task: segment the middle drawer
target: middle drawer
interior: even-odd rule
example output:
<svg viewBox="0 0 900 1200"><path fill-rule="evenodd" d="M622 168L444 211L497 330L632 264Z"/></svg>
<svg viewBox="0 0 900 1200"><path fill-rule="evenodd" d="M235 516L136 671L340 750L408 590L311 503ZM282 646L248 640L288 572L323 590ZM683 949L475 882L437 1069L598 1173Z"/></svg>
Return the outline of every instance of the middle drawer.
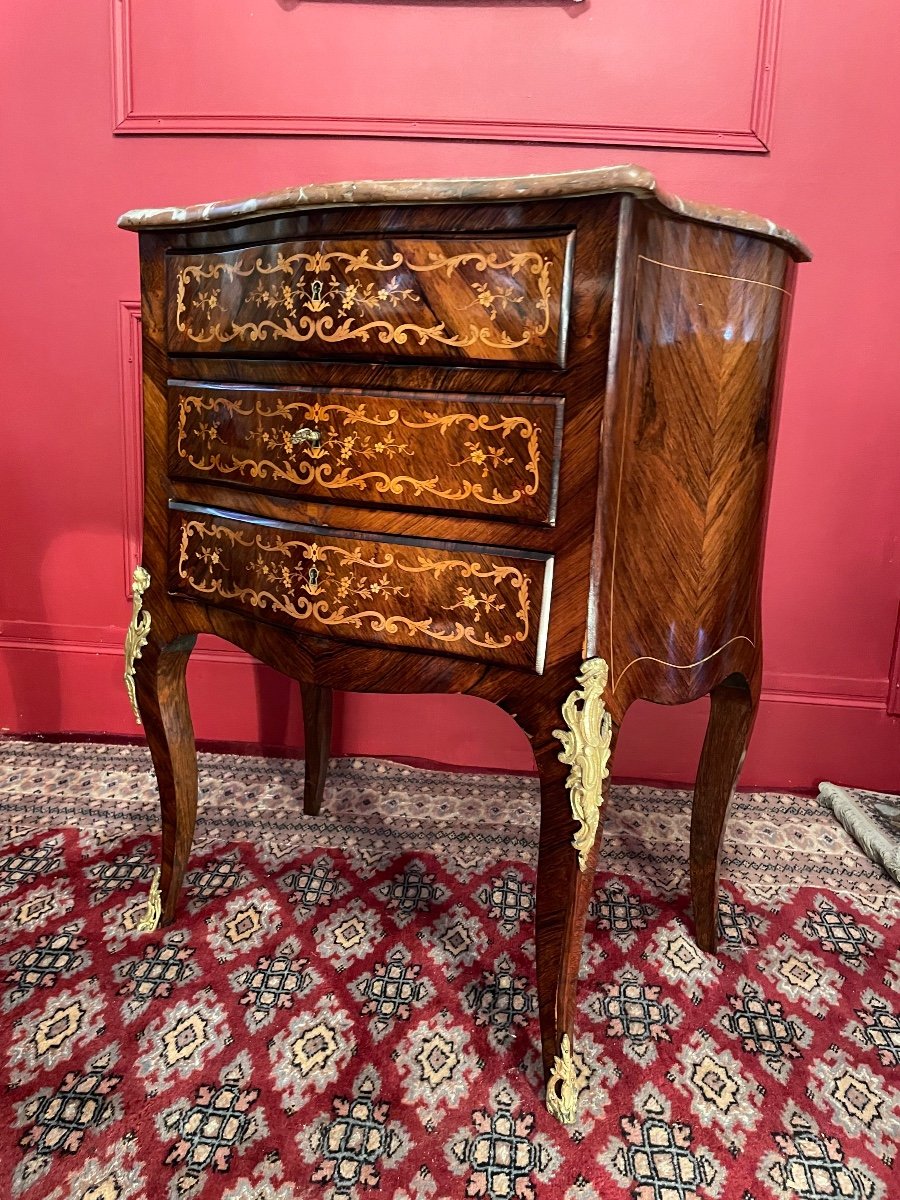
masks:
<svg viewBox="0 0 900 1200"><path fill-rule="evenodd" d="M248 386L173 381L169 385L170 436L169 469L172 477L229 482L276 493L497 517L532 524L553 524L562 435L563 398L558 396L541 397L383 391L342 388Z"/></svg>

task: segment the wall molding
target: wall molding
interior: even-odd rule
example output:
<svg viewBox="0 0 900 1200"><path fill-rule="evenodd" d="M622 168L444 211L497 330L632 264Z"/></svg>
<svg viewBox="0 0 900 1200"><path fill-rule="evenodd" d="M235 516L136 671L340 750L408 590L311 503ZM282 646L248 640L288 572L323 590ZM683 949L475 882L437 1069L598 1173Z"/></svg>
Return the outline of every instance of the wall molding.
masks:
<svg viewBox="0 0 900 1200"><path fill-rule="evenodd" d="M823 778L884 791L895 789L897 721L884 710L884 680L871 680L876 699L764 689L756 729L741 782L742 789L781 791L814 788ZM97 733L134 736L133 716L121 686L123 629L56 626L12 622L0 628L0 658L12 684L4 690L1 734L40 736L47 729L89 740ZM504 770L527 774L534 768L528 741L497 708L490 713L439 693L424 704L409 696L360 694L340 694L333 746L333 754L426 759L469 771ZM272 679L252 658L227 643L213 651L206 643L192 655L189 683L198 738L229 748L266 748L270 755L296 751L298 693L287 680ZM643 703L628 717L616 761L619 776L674 786L693 779L705 727L705 707L699 704L666 708ZM862 680L832 680L830 687L861 690ZM491 732L487 738L472 736L480 723ZM26 681L25 695L16 691L16 680Z"/></svg>
<svg viewBox="0 0 900 1200"><path fill-rule="evenodd" d="M781 0L763 0L760 12L759 35L752 96L749 132L759 141L761 150L767 151L770 147L774 107L776 67L781 20Z"/></svg>
<svg viewBox="0 0 900 1200"><path fill-rule="evenodd" d="M823 703L838 701L842 703L856 702L870 706L883 708L887 680L879 677L857 677L813 674L796 672L780 672L764 671L763 694L772 699L778 699L788 702L797 697L803 702L813 702L815 697L820 697Z"/></svg>
<svg viewBox="0 0 900 1200"><path fill-rule="evenodd" d="M0 652L7 650L45 652L68 654L122 657L127 620L120 626L69 626L42 622L6 621L0 623ZM202 645L192 653L191 658L203 661L237 664L253 664L256 660L237 647L224 642L220 645Z"/></svg>
<svg viewBox="0 0 900 1200"><path fill-rule="evenodd" d="M760 0L756 59L746 129L686 128L616 124L513 121L450 120L410 117L383 117L362 115L325 117L301 113L261 115L236 112L204 113L141 112L136 108L133 67L132 6L135 0L111 0L111 61L114 119L114 134L163 135L289 135L516 142L603 146L644 146L654 148L699 149L763 153L769 150L780 23L781 0Z"/></svg>
<svg viewBox="0 0 900 1200"><path fill-rule="evenodd" d="M781 672L766 676L762 694L762 701L778 703L798 703L816 706L864 708L885 711L886 678L864 678ZM121 654L127 621L123 620L122 627L57 625L44 622L6 621L0 623L0 649L47 651L60 653ZM256 661L242 650L223 642L221 646L205 646L195 651L192 656L208 661L251 663Z"/></svg>
<svg viewBox="0 0 900 1200"><path fill-rule="evenodd" d="M743 789L784 791L816 787L823 778L884 792L896 789L896 720L889 717L882 702L819 695L806 697L765 690L742 780ZM40 737L42 731L59 731L88 740L97 732L134 737L133 715L121 684L122 648L115 630L30 628L30 637L13 623L0 633L0 659L12 683L5 691L0 733ZM439 695L424 703L411 696L346 695L339 697L333 754L425 758L475 772L502 768L528 774L534 765L528 742L501 711ZM286 680L271 679L251 658L230 646L223 653L194 652L188 677L198 737L245 751L252 746L266 746L275 757L296 746L298 695ZM625 723L616 766L618 776L677 787L694 778L704 732L704 706L693 704L663 709L653 704L637 704ZM487 738L475 736L480 726L491 731Z"/></svg>
<svg viewBox="0 0 900 1200"><path fill-rule="evenodd" d="M900 606L898 606L897 619L895 629L889 676L886 706L889 716L900 717Z"/></svg>

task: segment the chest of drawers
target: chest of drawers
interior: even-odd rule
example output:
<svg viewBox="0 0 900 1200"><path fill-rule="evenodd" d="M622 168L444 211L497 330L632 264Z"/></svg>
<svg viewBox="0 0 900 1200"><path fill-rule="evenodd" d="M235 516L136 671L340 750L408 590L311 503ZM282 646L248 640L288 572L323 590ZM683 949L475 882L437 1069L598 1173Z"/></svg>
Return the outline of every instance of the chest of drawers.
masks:
<svg viewBox="0 0 900 1200"><path fill-rule="evenodd" d="M761 681L760 564L781 363L795 263L809 257L800 242L768 221L667 197L645 170L623 167L564 175L491 180L364 183L306 187L243 202L127 213L119 223L140 233L144 369L145 527L126 648L126 685L149 741L160 790L163 830L159 920L172 922L194 829L198 778L184 672L197 634L214 632L300 682L308 758L304 809L319 811L328 756L332 690L470 693L505 707L530 737L542 787L536 917L537 976L548 1107L562 1120L574 1120L579 1085L574 1035L578 962L599 843L604 786L621 721L636 698L674 705L711 694L710 723L698 774L691 830L691 882L698 943L714 949L718 858L727 809L757 707Z"/></svg>

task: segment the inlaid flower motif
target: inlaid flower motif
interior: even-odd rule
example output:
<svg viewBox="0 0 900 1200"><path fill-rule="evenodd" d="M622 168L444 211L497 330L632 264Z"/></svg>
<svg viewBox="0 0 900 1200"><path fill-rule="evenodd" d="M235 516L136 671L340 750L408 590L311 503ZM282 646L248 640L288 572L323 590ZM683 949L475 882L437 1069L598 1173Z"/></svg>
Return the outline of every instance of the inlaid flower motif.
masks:
<svg viewBox="0 0 900 1200"><path fill-rule="evenodd" d="M345 312L349 312L354 305L359 288L358 283L350 283L343 290L340 311Z"/></svg>
<svg viewBox="0 0 900 1200"><path fill-rule="evenodd" d="M420 496L424 494L456 500L472 497L489 505L509 505L536 494L540 487L540 427L521 415L503 417L469 412L434 412L426 409L420 414L392 409L383 414L371 412L365 400L352 407L320 402L290 401L280 394L268 403L219 395L209 397L191 394L179 397L178 456L196 470L256 480L281 479L300 485L314 484L327 489L355 489L383 494ZM397 429L435 431L465 452L457 462L453 453L446 453L446 467L460 469L457 476L445 479L440 471L424 479L416 469L412 475L392 475L388 464L401 457L415 461L418 451L398 436ZM512 471L499 469L513 466L509 439L521 440L528 459ZM462 429L497 436L498 444L483 445L476 437L462 444L456 441ZM349 457L344 442L352 431L357 440ZM473 476L491 480L488 495ZM228 443L221 440L220 431L226 424L230 431ZM307 435L313 426L319 438L312 442Z"/></svg>
<svg viewBox="0 0 900 1200"><path fill-rule="evenodd" d="M492 470L512 464L514 459L506 454L502 446L491 446L485 447L478 441L468 441L464 443L468 452L466 456L457 462L449 464L453 467L462 467L468 463L472 463L481 468L482 478L487 478Z"/></svg>
<svg viewBox="0 0 900 1200"><path fill-rule="evenodd" d="M468 610L474 623L480 622L482 614L502 611L506 605L498 601L496 593L490 594L476 593L473 588L460 585L455 588L460 597L457 603L442 607L444 611L451 611L462 608Z"/></svg>
<svg viewBox="0 0 900 1200"><path fill-rule="evenodd" d="M219 305L219 298L218 291L213 289L208 289L197 294L196 302L199 307L209 312Z"/></svg>
<svg viewBox="0 0 900 1200"><path fill-rule="evenodd" d="M259 282L252 292L249 293L247 298L259 306L263 306L269 310L271 310L279 306L281 302L277 294L268 289L263 287Z"/></svg>
<svg viewBox="0 0 900 1200"><path fill-rule="evenodd" d="M204 421L197 424L197 433L201 441L209 445L218 438L218 431L216 425L211 422Z"/></svg>
<svg viewBox="0 0 900 1200"><path fill-rule="evenodd" d="M287 313L292 316L296 316L296 310L294 300L294 294L291 288L286 283L281 290L281 303Z"/></svg>
<svg viewBox="0 0 900 1200"><path fill-rule="evenodd" d="M388 575L383 572L380 577L370 582L364 579L358 583L353 589L356 595L368 599L379 594L409 596L408 590L401 585L392 583Z"/></svg>

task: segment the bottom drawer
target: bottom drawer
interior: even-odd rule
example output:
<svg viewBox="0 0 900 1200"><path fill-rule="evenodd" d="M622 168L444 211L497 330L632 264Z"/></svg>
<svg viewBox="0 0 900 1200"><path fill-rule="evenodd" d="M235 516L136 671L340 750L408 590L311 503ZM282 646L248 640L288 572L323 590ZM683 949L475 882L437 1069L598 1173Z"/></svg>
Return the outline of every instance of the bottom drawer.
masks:
<svg viewBox="0 0 900 1200"><path fill-rule="evenodd" d="M336 533L331 529L269 521L185 504L170 506L170 592L249 615L257 619L325 636L372 644L436 651L542 671L553 557L532 552L399 537L386 540L367 533Z"/></svg>

